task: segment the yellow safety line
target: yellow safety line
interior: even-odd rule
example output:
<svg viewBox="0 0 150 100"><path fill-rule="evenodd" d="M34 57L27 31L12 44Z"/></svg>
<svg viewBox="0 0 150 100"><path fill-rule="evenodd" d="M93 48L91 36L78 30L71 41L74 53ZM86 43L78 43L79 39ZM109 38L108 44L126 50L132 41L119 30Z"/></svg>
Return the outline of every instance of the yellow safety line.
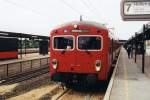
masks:
<svg viewBox="0 0 150 100"><path fill-rule="evenodd" d="M128 75L126 66L125 61L125 59L124 59L122 54L122 59L124 71L124 86L125 92L124 90L125 94L126 100L131 100L129 99L129 95L128 82Z"/></svg>

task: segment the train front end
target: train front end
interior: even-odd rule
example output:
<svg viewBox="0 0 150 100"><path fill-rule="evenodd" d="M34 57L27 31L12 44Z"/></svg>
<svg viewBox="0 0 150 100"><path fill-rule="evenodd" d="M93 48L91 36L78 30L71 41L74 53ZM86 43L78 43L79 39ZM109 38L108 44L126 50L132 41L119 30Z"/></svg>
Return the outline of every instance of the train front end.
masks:
<svg viewBox="0 0 150 100"><path fill-rule="evenodd" d="M80 23L82 22L78 23L74 23L63 26L56 29L51 32L50 53L51 51L50 58L50 72L51 78L52 80L61 82L69 84L70 83L78 83L85 82L90 84L102 80L106 80L109 68L108 65L108 38L108 32L105 28L99 27L90 24Z"/></svg>

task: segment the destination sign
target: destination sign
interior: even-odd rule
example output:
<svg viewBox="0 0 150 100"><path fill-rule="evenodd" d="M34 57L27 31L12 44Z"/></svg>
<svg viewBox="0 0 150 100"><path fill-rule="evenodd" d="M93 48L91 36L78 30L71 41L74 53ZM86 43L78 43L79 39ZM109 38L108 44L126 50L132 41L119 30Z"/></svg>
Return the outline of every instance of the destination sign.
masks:
<svg viewBox="0 0 150 100"><path fill-rule="evenodd" d="M70 31L72 32L79 33L84 32L88 32L90 31L85 29L83 30L78 29L74 29Z"/></svg>

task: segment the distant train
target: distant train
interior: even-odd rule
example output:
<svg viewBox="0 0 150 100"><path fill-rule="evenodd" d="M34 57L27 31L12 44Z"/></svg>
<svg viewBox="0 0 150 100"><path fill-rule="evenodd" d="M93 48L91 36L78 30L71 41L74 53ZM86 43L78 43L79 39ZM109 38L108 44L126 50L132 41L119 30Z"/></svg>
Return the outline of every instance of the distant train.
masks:
<svg viewBox="0 0 150 100"><path fill-rule="evenodd" d="M114 39L112 34L110 34L108 29L101 24L93 22L84 21L81 21L77 22L71 22L63 25L53 30L50 35L50 75L52 80L54 81L58 81L67 84L65 85L70 85L76 83L84 83L89 84L101 81L106 81L108 78L110 72L111 66L116 55L117 54L118 54L120 45L117 40Z"/></svg>
<svg viewBox="0 0 150 100"><path fill-rule="evenodd" d="M0 60L3 59L17 59L18 57L18 39L16 38L12 38L8 37L10 38L6 37L8 38L4 37L0 37Z"/></svg>

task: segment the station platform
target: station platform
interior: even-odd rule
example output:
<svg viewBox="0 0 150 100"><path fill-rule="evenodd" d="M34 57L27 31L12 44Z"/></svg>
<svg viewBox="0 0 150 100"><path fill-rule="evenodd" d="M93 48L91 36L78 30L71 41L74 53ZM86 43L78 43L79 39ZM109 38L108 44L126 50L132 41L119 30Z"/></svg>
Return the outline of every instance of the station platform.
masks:
<svg viewBox="0 0 150 100"><path fill-rule="evenodd" d="M117 66L116 72L113 83L112 88L110 94L109 100L150 100L150 78L147 74L143 74L141 71L141 70L136 63L135 64L133 59L128 59L127 53L125 49L123 47L121 50L120 58L118 64L118 68Z"/></svg>

